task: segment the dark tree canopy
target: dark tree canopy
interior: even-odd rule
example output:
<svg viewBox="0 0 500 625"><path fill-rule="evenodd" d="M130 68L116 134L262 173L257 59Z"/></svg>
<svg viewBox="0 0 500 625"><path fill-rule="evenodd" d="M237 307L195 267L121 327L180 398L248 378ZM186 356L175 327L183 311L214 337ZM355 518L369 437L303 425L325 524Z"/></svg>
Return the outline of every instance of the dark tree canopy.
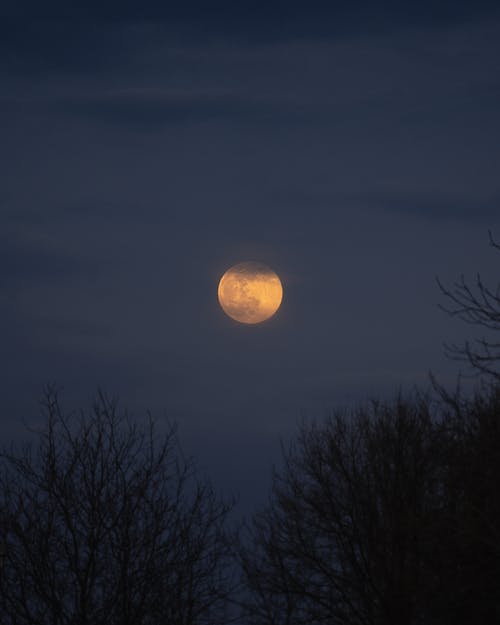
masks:
<svg viewBox="0 0 500 625"><path fill-rule="evenodd" d="M231 582L229 552L224 525L230 507L217 498L209 483L197 481L192 464L183 459L177 444L174 427L160 437L151 419L145 427L133 423L118 411L116 404L100 393L90 414L72 420L63 414L56 395L49 390L45 403L47 424L36 447L26 446L20 453L14 449L1 453L0 496L0 537L4 551L0 582L0 622L4 625L189 625L224 623Z"/></svg>
<svg viewBox="0 0 500 625"><path fill-rule="evenodd" d="M261 625L411 625L430 623L498 622L500 615L500 506L496 479L500 469L500 394L496 392L486 399L479 397L452 410L443 405L438 409L425 398L398 399L394 404L375 403L353 413L337 414L322 425L303 425L295 442L284 454L283 468L276 473L271 498L267 508L255 517L249 532L249 548L242 549L241 560L251 598L247 605L249 623Z"/></svg>

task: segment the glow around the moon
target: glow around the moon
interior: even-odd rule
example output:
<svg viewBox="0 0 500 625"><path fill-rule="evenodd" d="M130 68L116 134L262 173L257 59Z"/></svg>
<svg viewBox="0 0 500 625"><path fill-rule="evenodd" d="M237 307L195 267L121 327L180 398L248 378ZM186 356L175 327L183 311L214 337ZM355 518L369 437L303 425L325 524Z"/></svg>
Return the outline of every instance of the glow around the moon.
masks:
<svg viewBox="0 0 500 625"><path fill-rule="evenodd" d="M248 261L237 264L224 273L219 283L218 290L218 297L221 307L227 315L239 322L249 324L255 324L264 321L273 315L278 309L281 303L283 295L283 290L281 282L277 274L266 265L260 262Z"/></svg>

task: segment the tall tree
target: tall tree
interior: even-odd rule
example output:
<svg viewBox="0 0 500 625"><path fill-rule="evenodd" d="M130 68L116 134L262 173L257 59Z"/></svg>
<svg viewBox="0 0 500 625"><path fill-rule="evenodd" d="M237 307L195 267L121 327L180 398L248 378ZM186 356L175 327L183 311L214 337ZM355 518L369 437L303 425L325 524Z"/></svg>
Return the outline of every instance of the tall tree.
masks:
<svg viewBox="0 0 500 625"><path fill-rule="evenodd" d="M497 615L500 580L500 511L494 478L500 470L500 393L495 393L486 399L478 397L461 406L460 412L451 412L445 403L438 408L424 398L397 399L393 404L376 403L351 413L338 413L321 425L303 425L296 440L284 454L283 468L276 472L270 502L262 512L256 515L250 528L247 548L242 548L241 561L251 597L247 604L248 619L255 625L416 625L422 623L450 623L493 622Z"/></svg>
<svg viewBox="0 0 500 625"><path fill-rule="evenodd" d="M11 449L1 454L0 495L0 537L3 547L3 564L0 574L0 622L5 625L152 625L168 623L174 625L220 624L225 622L231 581L230 553L226 538L225 524L230 506L219 500L210 484L196 479L192 463L185 461L179 451L174 427L160 437L151 419L143 428L118 411L116 404L100 393L90 414L83 414L76 420L63 415L56 393L48 391L45 400L47 422L36 447L26 446L21 452Z"/></svg>

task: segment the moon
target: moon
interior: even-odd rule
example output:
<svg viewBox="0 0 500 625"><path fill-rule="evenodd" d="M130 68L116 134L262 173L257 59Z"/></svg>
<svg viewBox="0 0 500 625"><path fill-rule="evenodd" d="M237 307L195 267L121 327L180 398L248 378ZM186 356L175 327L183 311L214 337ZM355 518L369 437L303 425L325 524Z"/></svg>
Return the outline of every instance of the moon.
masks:
<svg viewBox="0 0 500 625"><path fill-rule="evenodd" d="M235 265L226 271L220 280L218 287L218 297L221 307L228 316L241 323L248 324L258 324L272 317L281 305L283 294L282 284L277 274L263 262L247 261Z"/></svg>

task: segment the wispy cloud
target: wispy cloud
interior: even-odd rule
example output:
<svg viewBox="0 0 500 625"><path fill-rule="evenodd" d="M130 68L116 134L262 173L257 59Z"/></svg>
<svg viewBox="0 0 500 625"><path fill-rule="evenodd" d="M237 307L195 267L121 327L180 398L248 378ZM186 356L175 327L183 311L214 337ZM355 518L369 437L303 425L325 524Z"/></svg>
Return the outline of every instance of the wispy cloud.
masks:
<svg viewBox="0 0 500 625"><path fill-rule="evenodd" d="M483 222L489 220L497 220L500 213L500 195L487 195L481 193L465 195L456 193L448 193L441 191L433 192L414 189L395 190L390 188L379 188L372 191L307 191L303 189L286 189L276 192L275 196L280 204L298 207L308 207L321 212L342 211L352 208L414 216L431 220L454 220Z"/></svg>

